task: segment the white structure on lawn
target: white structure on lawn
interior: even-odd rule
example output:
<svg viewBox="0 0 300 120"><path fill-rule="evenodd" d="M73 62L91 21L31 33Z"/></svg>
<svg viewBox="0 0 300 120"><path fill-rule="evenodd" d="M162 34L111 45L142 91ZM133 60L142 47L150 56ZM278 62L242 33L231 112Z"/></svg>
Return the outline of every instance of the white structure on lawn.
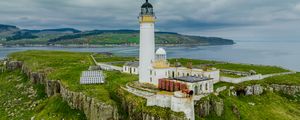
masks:
<svg viewBox="0 0 300 120"><path fill-rule="evenodd" d="M80 84L98 84L103 83L105 82L105 78L102 72L103 71L83 71L80 78Z"/></svg>
<svg viewBox="0 0 300 120"><path fill-rule="evenodd" d="M126 62L123 67L123 72L126 73L133 74L137 75L139 72L139 62L135 61L136 62Z"/></svg>
<svg viewBox="0 0 300 120"><path fill-rule="evenodd" d="M184 77L188 76L197 77L198 80L202 77L212 78L214 83L219 81L219 70L215 69L206 70L193 68L179 67L177 66L171 67L167 60L167 56L166 52L163 48L159 48L155 53L155 42L154 37L155 39L154 24L156 19L155 15L153 11L153 6L146 0L146 3L142 4L141 11L139 18L140 26L140 41L139 66L136 64L131 63L133 62L128 63L123 67L123 71L127 73L135 74L139 74L139 83L149 83L158 86L159 82L159 79L166 78L171 78ZM139 72L134 72L137 68Z"/></svg>
<svg viewBox="0 0 300 120"><path fill-rule="evenodd" d="M145 91L141 91L137 89L127 86L127 90L132 93L136 95L141 96L147 99L147 106L153 106L168 107L172 110L178 112L184 112L188 120L195 120L194 109L194 101L199 100L205 95L213 92L213 84L220 80L220 70L213 68L209 69L205 69L194 68L190 65L189 67L182 67L178 65L171 66L167 60L167 53L163 48L159 48L155 53L155 40L154 24L156 19L155 15L153 11L153 6L147 1L142 5L140 14L139 18L140 26L140 35L139 62L127 62L123 67L123 72L133 74L139 74L139 83L151 84L156 86L159 89L163 91L168 91L166 95L165 92L160 92L154 93Z"/></svg>
<svg viewBox="0 0 300 120"><path fill-rule="evenodd" d="M153 11L153 7L147 0L145 1L147 2L142 5L141 10L139 17L140 27L140 40L139 59L139 80L141 83L145 83L150 81L150 78L151 74L150 74L152 67L152 62L154 59L155 41L154 42L155 37L154 24L156 19L155 15Z"/></svg>

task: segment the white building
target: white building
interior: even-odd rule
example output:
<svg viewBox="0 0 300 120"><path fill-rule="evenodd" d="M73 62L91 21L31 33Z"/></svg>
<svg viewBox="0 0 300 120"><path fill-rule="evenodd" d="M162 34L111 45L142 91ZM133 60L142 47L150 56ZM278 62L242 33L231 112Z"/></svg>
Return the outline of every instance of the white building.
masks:
<svg viewBox="0 0 300 120"><path fill-rule="evenodd" d="M80 78L80 84L98 84L103 83L105 82L105 78L102 72L103 71L83 71Z"/></svg>
<svg viewBox="0 0 300 120"><path fill-rule="evenodd" d="M164 78L173 79L173 80L178 79L182 79L182 80L186 79L188 81L181 81L193 84L188 86L203 87L204 84L208 86L212 86L214 82L215 83L219 81L220 77L219 75L220 71L216 69L205 70L196 68L192 68L172 66L171 67L167 60L167 53L163 48L159 48L155 53L155 42L154 37L155 39L154 24L156 19L155 15L153 11L153 6L147 1L142 5L140 14L139 18L140 26L140 34L139 63L135 62L129 62L124 65L122 71L126 73L135 74L139 74L139 83L149 83L154 85L159 86L159 80ZM208 92L212 92L211 87L204 87L209 89ZM193 81L192 83L189 79L198 80L197 82ZM198 93L202 91L197 90ZM194 87L190 89L194 90Z"/></svg>
<svg viewBox="0 0 300 120"><path fill-rule="evenodd" d="M126 73L133 74L137 75L139 73L138 70L139 72L138 66L139 68L139 62L135 61L136 62L126 62L123 67L123 72Z"/></svg>
<svg viewBox="0 0 300 120"><path fill-rule="evenodd" d="M150 72L152 68L152 62L154 59L155 42L154 39L155 39L154 24L156 19L155 15L153 11L153 6L146 0L146 3L143 4L141 8L141 11L139 16L140 28L140 40L139 59L139 82L144 83L146 83L150 81Z"/></svg>

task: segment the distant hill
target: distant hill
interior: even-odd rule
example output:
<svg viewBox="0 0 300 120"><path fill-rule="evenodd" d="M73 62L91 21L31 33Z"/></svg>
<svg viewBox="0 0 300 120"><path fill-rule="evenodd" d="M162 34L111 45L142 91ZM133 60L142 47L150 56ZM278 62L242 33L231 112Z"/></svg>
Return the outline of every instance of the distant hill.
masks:
<svg viewBox="0 0 300 120"><path fill-rule="evenodd" d="M6 25L0 24L0 33L5 32L11 31L15 31L19 30L19 28L15 26L10 25Z"/></svg>
<svg viewBox="0 0 300 120"><path fill-rule="evenodd" d="M80 45L84 44L101 45L133 45L139 43L139 30L103 30L81 31L76 29L70 28L50 29L38 30L34 30L20 29L15 26L3 25L0 27L0 43L6 45L16 45L16 44L20 45L31 44L48 45L59 44L66 45L71 44ZM234 44L233 40L226 39L215 37L208 37L194 36L184 35L172 32L156 32L156 43L164 45L229 45ZM6 33L2 35L1 33Z"/></svg>

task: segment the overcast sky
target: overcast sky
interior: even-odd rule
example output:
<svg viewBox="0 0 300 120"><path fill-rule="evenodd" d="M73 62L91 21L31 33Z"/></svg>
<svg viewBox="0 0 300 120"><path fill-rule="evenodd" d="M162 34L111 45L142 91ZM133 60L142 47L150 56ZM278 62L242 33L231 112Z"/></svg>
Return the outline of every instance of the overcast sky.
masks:
<svg viewBox="0 0 300 120"><path fill-rule="evenodd" d="M300 36L300 0L149 0L153 5L158 19L156 29L160 31L169 31L187 34L223 37L238 40L268 40L266 41L276 40L297 41ZM137 18L143 0L0 0L0 24L7 24L16 25L22 28L31 29L57 28L66 27L70 27L83 30L100 29L139 29Z"/></svg>

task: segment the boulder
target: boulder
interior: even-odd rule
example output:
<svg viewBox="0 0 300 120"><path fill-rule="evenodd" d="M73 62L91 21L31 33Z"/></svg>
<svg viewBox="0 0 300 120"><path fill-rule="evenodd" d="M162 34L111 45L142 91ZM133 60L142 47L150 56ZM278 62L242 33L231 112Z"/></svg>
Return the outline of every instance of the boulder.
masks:
<svg viewBox="0 0 300 120"><path fill-rule="evenodd" d="M220 101L213 100L215 101L212 101L212 105L213 109L217 116L221 116L223 114L224 110L224 103L222 99L218 100Z"/></svg>
<svg viewBox="0 0 300 120"><path fill-rule="evenodd" d="M6 69L10 71L13 70L17 69L22 67L23 63L24 62L18 61L8 61L6 64Z"/></svg>
<svg viewBox="0 0 300 120"><path fill-rule="evenodd" d="M241 118L240 113L236 105L232 105L232 110L234 114L235 114L238 119L240 119Z"/></svg>
<svg viewBox="0 0 300 120"><path fill-rule="evenodd" d="M259 95L263 93L263 87L261 85L257 84L258 85L248 86L245 88L245 95Z"/></svg>
<svg viewBox="0 0 300 120"><path fill-rule="evenodd" d="M287 85L283 85L273 84L269 87L273 88L273 90L279 92L283 92L285 94L292 95L296 95L294 94L300 93L300 86L295 86L291 85L293 86Z"/></svg>

